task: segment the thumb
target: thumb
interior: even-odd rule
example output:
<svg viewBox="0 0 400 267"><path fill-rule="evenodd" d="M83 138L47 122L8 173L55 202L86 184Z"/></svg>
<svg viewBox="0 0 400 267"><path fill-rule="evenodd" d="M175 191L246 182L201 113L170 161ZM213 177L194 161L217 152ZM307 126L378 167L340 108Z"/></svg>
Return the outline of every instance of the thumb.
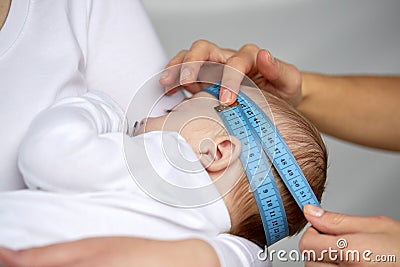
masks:
<svg viewBox="0 0 400 267"><path fill-rule="evenodd" d="M282 98L290 103L294 106L297 106L301 100L301 96L302 76L300 71L293 65L280 60L275 58L271 55L269 51L265 50L260 50L257 55L256 63L258 71L271 86L265 88L271 93L276 95Z"/></svg>
<svg viewBox="0 0 400 267"><path fill-rule="evenodd" d="M257 67L258 71L262 74L265 79L271 82L275 81L279 79L279 64L278 60L274 58L268 50L263 49L258 52L256 62Z"/></svg>
<svg viewBox="0 0 400 267"><path fill-rule="evenodd" d="M312 225L315 228L320 232L326 234L335 235L339 235L357 233L361 232L370 233L376 232L379 224L374 222L375 220L379 220L379 217L361 217L331 212L325 211L318 207L308 204L306 204L304 208L304 214L306 218Z"/></svg>
<svg viewBox="0 0 400 267"><path fill-rule="evenodd" d="M296 87L300 86L301 80L301 74L296 67L291 64L285 62L278 59L274 58L268 50L263 49L258 52L256 62L258 71L262 74L264 78L277 87Z"/></svg>

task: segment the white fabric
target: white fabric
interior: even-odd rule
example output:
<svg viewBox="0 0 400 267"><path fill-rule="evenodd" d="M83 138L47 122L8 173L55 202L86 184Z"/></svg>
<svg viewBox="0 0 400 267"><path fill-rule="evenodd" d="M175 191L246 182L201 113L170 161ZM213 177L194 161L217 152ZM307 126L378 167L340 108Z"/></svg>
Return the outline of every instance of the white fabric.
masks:
<svg viewBox="0 0 400 267"><path fill-rule="evenodd" d="M164 66L166 59L156 36L140 2L136 0L103 1L83 0L16 0L11 3L10 13L0 33L0 123L4 127L0 134L0 190L11 190L25 187L16 166L17 150L20 142L33 118L42 110L50 105L56 97L76 95L81 95L89 88L103 91L111 96L125 109L131 98L142 83Z"/></svg>
<svg viewBox="0 0 400 267"><path fill-rule="evenodd" d="M133 236L167 240L179 239L197 236L204 237L214 237L230 229L230 220L228 211L222 199L208 205L190 209L171 206L158 201L142 192L139 186L133 180L128 171L122 156L122 139L121 130L123 123L122 110L118 110L116 105L102 100L105 96L89 93L81 97L65 98L40 114L34 121L21 147L19 162L23 176L31 190L24 190L0 193L0 209L2 213L0 217L0 244L18 248L49 244L62 241L86 237L113 235ZM190 146L176 133L154 132L130 138L129 146L138 147L143 146L145 138L149 157L157 155L157 164L163 166L162 175L167 174L171 182L178 183L183 179L186 186L195 186L201 183L211 183L210 178L205 170L190 176L182 170L171 165L167 157L160 157L163 153L161 144L163 135L172 135L167 140L179 146L185 155L194 160L196 156ZM152 179L150 171L143 170L142 174L148 179ZM138 162L147 156L143 153L137 153ZM82 159L77 163L74 157Z"/></svg>
<svg viewBox="0 0 400 267"><path fill-rule="evenodd" d="M71 97L62 99L35 118L20 148L19 162L20 170L30 190L7 192L0 194L0 209L3 213L0 217L0 244L17 248L46 244L85 237L119 235L171 240L192 237L204 239L215 248L223 266L236 266L231 263L235 262L242 266L257 266L256 256L257 246L243 239L225 234L230 228L230 218L224 202L220 199L210 204L194 208L182 208L165 204L145 194L141 189L140 179L135 175L135 182L129 173L122 154L122 133L124 117L117 104L104 94L99 92L89 92L80 97ZM167 178L169 183L187 188L212 184L208 174L201 166L191 148L179 134L171 132L153 132L126 139L125 150L129 149L131 154L128 160L134 160L136 169L142 170L134 173L152 181L154 174L152 167L145 163L148 156L150 164L156 168L159 176ZM185 169L177 168L163 151L166 146L178 148L187 160L198 164L196 173L188 174ZM217 194L215 187L213 192L208 190L207 195ZM154 193L163 193L164 188L159 185L159 191ZM192 198L202 198L193 191Z"/></svg>
<svg viewBox="0 0 400 267"><path fill-rule="evenodd" d="M220 260L221 266L264 266L264 267L272 265L270 261L263 261L259 260L257 255L260 250L260 248L254 246L254 244L245 239L240 237L227 234L220 234L217 239L209 239L208 241L214 248Z"/></svg>
<svg viewBox="0 0 400 267"><path fill-rule="evenodd" d="M99 95L88 93L81 97L65 98L42 113L34 121L21 145L19 163L24 178L31 190L14 191L1 194L0 209L4 213L0 218L1 231L0 238L3 245L12 245L18 248L35 245L40 245L89 236L116 235L129 235L161 239L179 239L197 234L214 235L229 230L230 226L229 214L224 203L221 199L211 205L193 209L184 209L167 205L157 201L144 193L130 176L122 156L122 134L123 116L121 110L115 112L117 106L103 101ZM196 156L188 144L176 133L154 132L132 138L128 145L136 147L144 145L143 139L147 139L148 155L163 155L161 143L162 134L177 136L168 140L181 147L193 160ZM201 180L210 183L210 178L205 170L193 177L170 165L166 157L157 157L157 163L165 167L164 173L177 182L183 178L188 185L197 183ZM32 237L27 241L26 236L20 235L21 229ZM147 155L139 152L135 156L142 160ZM80 158L79 165L70 159L76 156ZM143 174L150 180L149 172L143 170ZM49 218L49 210L52 218L57 218L57 223ZM99 218L108 218L103 222L98 222Z"/></svg>
<svg viewBox="0 0 400 267"><path fill-rule="evenodd" d="M100 90L110 94L124 110L136 89L147 79L161 68L167 61L139 0L102 1L90 0L14 0L5 24L0 32L0 122L4 129L0 133L0 191L13 190L26 187L17 167L17 151L31 121L39 112L50 105L56 97L82 95L89 88ZM35 216L31 221L48 219L47 227L37 224L37 237L51 233L53 228L66 228L77 223L78 215L63 223L55 216L66 209L62 207L72 207L74 202L83 209L77 210L77 214L84 213L86 203L77 198L71 199L70 195L42 192L43 206L31 206L31 213L42 210L43 217ZM247 244L248 251L224 249L224 258L230 258L236 265L230 266L259 266L253 262L259 248L249 241L241 240L242 244ZM30 202L30 195L35 194L35 198L40 199L35 192L25 190L17 192L9 192L2 196L6 199L9 194L19 194L18 203L25 205ZM231 242L233 248L236 243L224 235L209 241L216 247ZM19 220L21 214L10 213L6 216L0 208L0 220ZM111 216L85 221L89 232L93 223L105 223ZM36 238L22 228L15 228L17 232L27 240ZM75 165L83 164L84 159L75 153L73 161ZM112 148L113 138L102 142ZM91 169L87 175L87 179L95 179ZM149 98L155 98L159 93L149 92ZM55 186L57 182L57 177L51 177L56 182L48 184ZM35 186L35 179L31 178L31 187ZM117 228L108 223L108 230ZM57 199L57 204L52 205L52 199ZM97 192L91 199L97 200ZM118 187L122 186L116 182L113 186ZM119 219L124 220L121 213ZM5 230L0 224L0 229Z"/></svg>

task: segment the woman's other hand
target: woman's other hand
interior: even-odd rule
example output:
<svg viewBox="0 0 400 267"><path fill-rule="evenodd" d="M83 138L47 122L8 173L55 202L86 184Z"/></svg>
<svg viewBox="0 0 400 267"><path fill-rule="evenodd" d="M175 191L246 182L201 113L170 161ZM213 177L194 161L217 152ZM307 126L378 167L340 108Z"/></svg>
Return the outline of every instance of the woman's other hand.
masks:
<svg viewBox="0 0 400 267"><path fill-rule="evenodd" d="M310 205L306 205L305 210L305 216L312 226L305 231L300 242L300 248L303 253L312 251L315 252L315 257L306 262L305 266L318 266L322 267L335 266L400 266L400 222L382 216L372 217L363 217L353 216L325 211L319 208Z"/></svg>

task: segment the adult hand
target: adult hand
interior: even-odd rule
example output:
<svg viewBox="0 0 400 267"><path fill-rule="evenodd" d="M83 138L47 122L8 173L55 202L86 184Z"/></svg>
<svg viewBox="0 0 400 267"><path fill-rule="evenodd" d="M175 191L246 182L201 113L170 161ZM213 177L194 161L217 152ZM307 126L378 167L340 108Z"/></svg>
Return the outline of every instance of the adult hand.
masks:
<svg viewBox="0 0 400 267"><path fill-rule="evenodd" d="M313 267L315 266L324 267L339 265L344 266L400 266L400 222L382 216L374 217L360 217L328 212L314 206L306 205L304 211L306 218L313 226L308 228L300 241L300 249L302 252L311 250L315 251L317 259L309 259L305 266ZM359 260L357 260L357 255L359 255ZM326 253L322 254L325 249ZM322 255L324 256L317 260Z"/></svg>
<svg viewBox="0 0 400 267"><path fill-rule="evenodd" d="M237 51L230 49L223 49L212 43L204 40L199 40L194 42L189 50L183 50L170 60L166 67L170 67L174 65L191 62L206 61L221 63L226 65L221 83L222 87L220 98L221 102L228 105L233 103L236 99L240 84L246 74L257 84L260 89L268 91L282 98L290 103L294 106L297 106L301 100L301 74L296 67L273 57L269 51L261 49L257 46L253 44L247 44ZM202 64L183 64L182 68L171 69L164 72L160 80L161 85L167 88L179 77L181 82L187 89L193 93L197 92L200 88L194 84L198 76ZM171 94L177 90L171 90Z"/></svg>
<svg viewBox="0 0 400 267"><path fill-rule="evenodd" d="M219 262L217 256L212 247L205 242L197 239L192 239L173 241L160 241L129 237L101 237L85 239L42 247L16 251L0 248L0 266L9 267L74 267L107 267L112 266L116 267L147 266L162 266L166 267L187 266L219 266Z"/></svg>

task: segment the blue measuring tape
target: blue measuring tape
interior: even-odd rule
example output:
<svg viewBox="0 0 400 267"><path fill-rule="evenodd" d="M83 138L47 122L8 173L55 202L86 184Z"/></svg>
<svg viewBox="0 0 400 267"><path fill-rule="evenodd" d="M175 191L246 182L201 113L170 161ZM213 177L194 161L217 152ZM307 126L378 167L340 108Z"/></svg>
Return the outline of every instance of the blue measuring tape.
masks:
<svg viewBox="0 0 400 267"><path fill-rule="evenodd" d="M242 92L239 92L236 104L229 106L220 105L214 108L221 118L225 126L230 134L237 137L241 141L242 149L240 159L244 168L256 201L262 221L268 247L289 235L289 229L285 211L282 200L273 175L268 158L275 168L286 186L302 211L305 204L320 205L301 169L287 145L276 127L260 108L246 95ZM203 90L219 99L220 84L214 84Z"/></svg>

